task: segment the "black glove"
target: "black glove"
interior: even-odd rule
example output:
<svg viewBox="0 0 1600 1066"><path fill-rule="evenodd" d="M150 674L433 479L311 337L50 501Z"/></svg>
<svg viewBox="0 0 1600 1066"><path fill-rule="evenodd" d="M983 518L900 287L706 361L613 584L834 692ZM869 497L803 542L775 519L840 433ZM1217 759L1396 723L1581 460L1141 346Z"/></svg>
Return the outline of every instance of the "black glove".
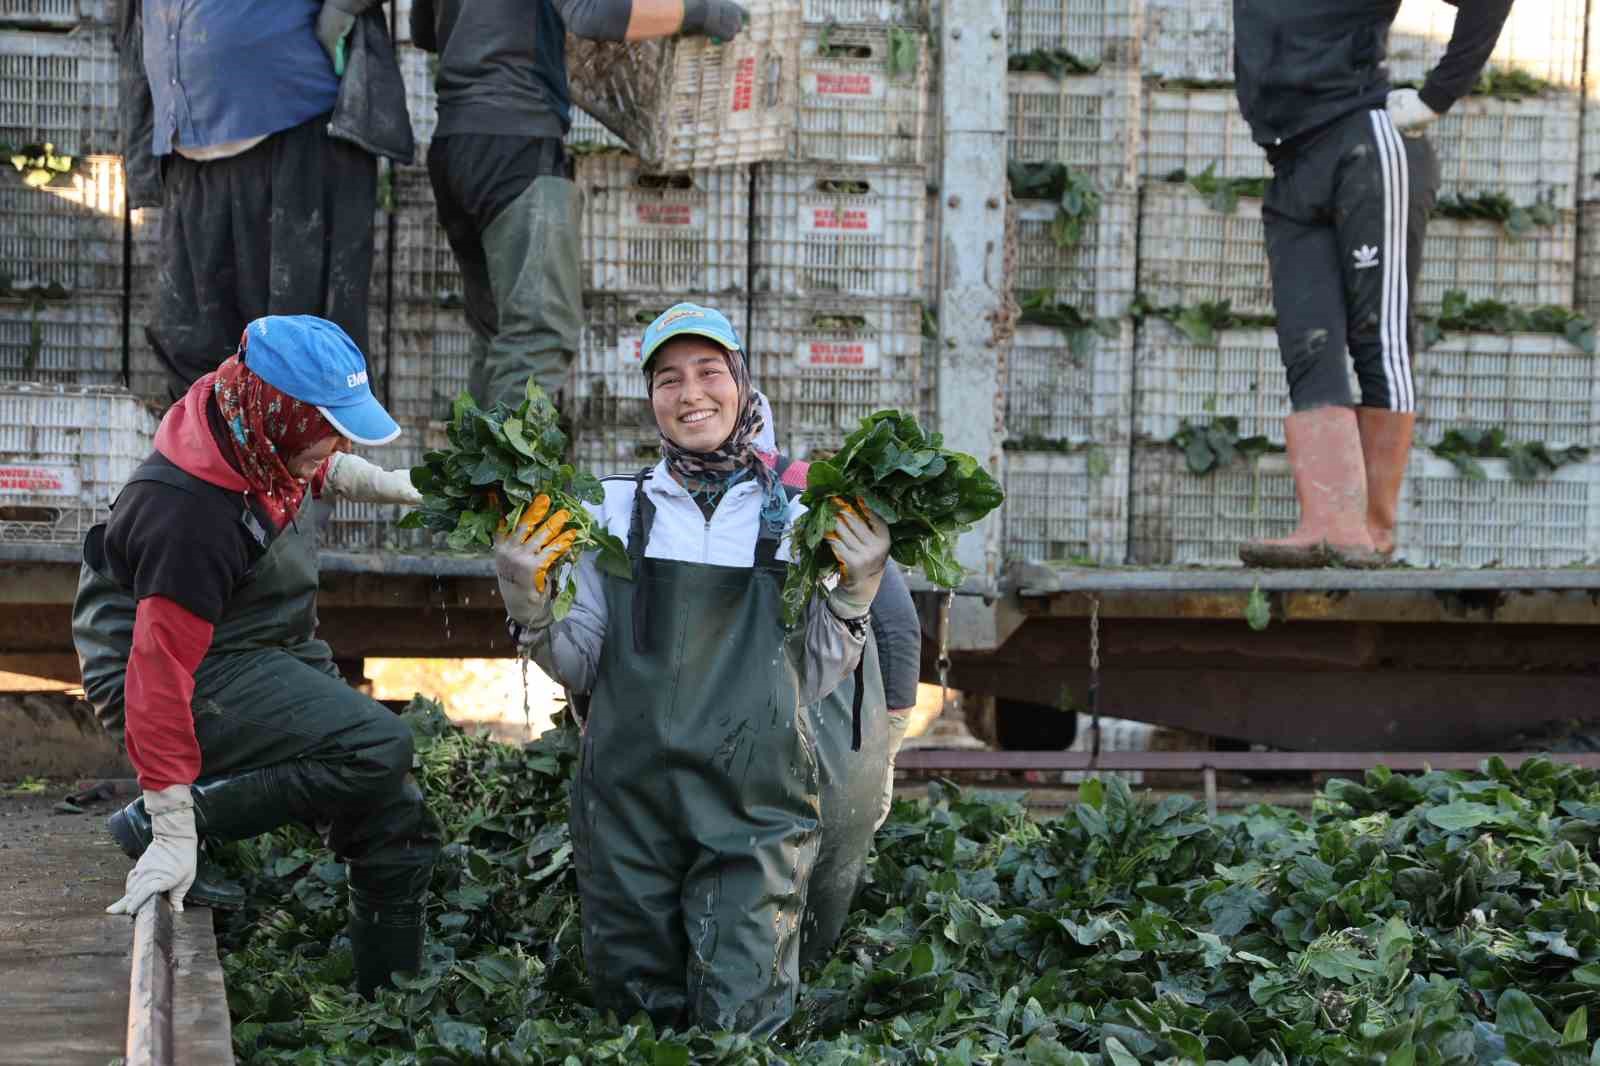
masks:
<svg viewBox="0 0 1600 1066"><path fill-rule="evenodd" d="M725 42L733 39L740 32L748 18L746 9L732 0L684 0L684 18L679 33L684 36L703 35Z"/></svg>

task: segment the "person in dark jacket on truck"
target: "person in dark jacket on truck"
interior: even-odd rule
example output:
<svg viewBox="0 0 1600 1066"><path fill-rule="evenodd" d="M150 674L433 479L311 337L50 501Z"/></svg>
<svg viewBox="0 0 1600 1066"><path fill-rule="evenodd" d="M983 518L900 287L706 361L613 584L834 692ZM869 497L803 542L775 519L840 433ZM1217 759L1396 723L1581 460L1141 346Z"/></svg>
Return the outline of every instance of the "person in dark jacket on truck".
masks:
<svg viewBox="0 0 1600 1066"><path fill-rule="evenodd" d="M1474 87L1497 41L1512 0L1459 0L1452 37L1441 60L1419 89L1393 88L1385 64L1388 36L1401 0L1234 0L1236 90L1241 110L1274 169L1262 210L1281 353L1287 373L1292 407L1284 432L1300 506L1299 525L1288 537L1244 544L1239 552L1245 564L1262 566L1381 565L1395 550L1397 504L1412 441L1416 402L1411 364L1414 328L1412 295L1419 274L1425 227L1440 184L1436 154L1421 132ZM1361 387L1359 405L1350 392L1347 349Z"/></svg>
<svg viewBox="0 0 1600 1066"><path fill-rule="evenodd" d="M466 319L472 335L468 387L480 406L519 402L530 377L562 407L566 377L577 351L581 311L579 197L562 141L572 121L565 51L565 34L602 41L638 41L679 34L731 39L742 29L744 9L730 0L414 0L411 17L412 38L419 47L439 53L436 86L438 120L427 161L440 222L461 269Z"/></svg>
<svg viewBox="0 0 1600 1066"><path fill-rule="evenodd" d="M122 5L120 40L122 134L130 208L161 207L157 296L145 334L167 374L170 399L179 400L192 383L229 356L247 323L264 315L314 314L335 322L366 352L377 189L376 156L411 164L415 150L399 67L379 0L130 0Z"/></svg>
<svg viewBox="0 0 1600 1066"><path fill-rule="evenodd" d="M109 520L89 533L72 617L85 693L108 731L124 741L144 794L108 821L113 839L136 863L112 912L134 914L161 892L180 910L186 897L213 906L242 903L236 889L206 878L199 864L199 839L239 840L294 822L317 828L349 869L349 930L358 990L368 997L396 971L415 971L420 964L427 886L441 842L439 828L411 776L412 739L402 719L340 679L327 644L316 638L318 566L308 506L314 495L393 503L420 502L407 471L386 471L348 452L351 444L385 444L401 431L371 393L363 356L339 326L310 316L272 316L251 322L234 355L199 380L163 417L152 453L120 491Z"/></svg>

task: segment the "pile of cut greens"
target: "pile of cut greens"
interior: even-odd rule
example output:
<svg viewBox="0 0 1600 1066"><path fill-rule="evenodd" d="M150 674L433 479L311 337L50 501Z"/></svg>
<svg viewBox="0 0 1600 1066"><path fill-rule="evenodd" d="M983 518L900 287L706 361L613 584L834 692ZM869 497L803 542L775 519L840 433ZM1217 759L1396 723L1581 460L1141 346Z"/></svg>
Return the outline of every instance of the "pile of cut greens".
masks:
<svg viewBox="0 0 1600 1066"><path fill-rule="evenodd" d="M820 581L837 570L837 562L823 544L827 534L835 529L838 511L833 498L860 499L888 524L892 540L891 557L904 566L920 566L930 582L949 589L959 585L965 572L954 556L956 537L999 506L1005 496L996 481L972 456L944 449L940 433L927 434L913 416L886 409L867 416L831 459L810 464L807 487L800 499L808 509L791 530L792 560L782 594L786 625L796 624Z"/></svg>
<svg viewBox="0 0 1600 1066"><path fill-rule="evenodd" d="M424 495L421 507L402 518L398 526L444 533L451 550L464 551L490 547L496 535L516 526L525 509L541 494L550 497L549 515L565 510L569 529L578 531L571 557L594 549L599 567L624 578L631 575L624 545L589 514L582 504L603 502L603 489L595 476L577 471L565 461L568 439L559 426L556 408L539 387L530 380L524 401L514 410L502 403L484 412L464 393L456 399L447 432L448 448L425 453L423 464L411 470L412 483ZM576 579L570 570L553 606L557 618L564 617L576 592Z"/></svg>
<svg viewBox="0 0 1600 1066"><path fill-rule="evenodd" d="M658 1033L640 1020L599 1018L588 1003L566 816L578 731L565 722L524 751L461 733L420 698L405 715L416 736L417 776L450 842L434 876L426 970L370 1005L351 992L343 873L309 830L284 830L223 849L251 892L248 910L218 917L237 1059L243 1065L456 1063L663 1066L1137 1066L1596 1066L1600 1056L1600 774L1535 759L1514 770L1494 758L1479 773L1439 772L1403 777L1381 770L1328 784L1308 813L1260 805L1212 820L1189 798L1140 799L1120 780L1086 783L1066 817L1035 823L1020 805L931 785L927 805L896 803L841 944L826 965L808 975L794 1023L771 1045L720 1033Z"/></svg>

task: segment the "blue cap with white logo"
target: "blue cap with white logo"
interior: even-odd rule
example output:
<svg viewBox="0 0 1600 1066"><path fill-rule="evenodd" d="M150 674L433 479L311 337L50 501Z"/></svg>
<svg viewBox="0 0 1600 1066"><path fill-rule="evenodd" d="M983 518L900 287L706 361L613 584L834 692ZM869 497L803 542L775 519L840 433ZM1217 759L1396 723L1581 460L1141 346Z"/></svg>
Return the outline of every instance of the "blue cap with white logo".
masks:
<svg viewBox="0 0 1600 1066"><path fill-rule="evenodd" d="M705 337L732 352L743 352L742 342L733 326L726 316L714 309L686 302L670 307L655 319L645 330L640 353L644 371L648 375L651 360L656 351L667 341L679 336L692 335Z"/></svg>
<svg viewBox="0 0 1600 1066"><path fill-rule="evenodd" d="M314 405L341 435L360 445L379 445L393 440L400 435L400 427L374 396L369 385L367 367L361 351L340 325L312 315L274 316L259 317L247 326L243 362L267 383L295 399Z"/></svg>

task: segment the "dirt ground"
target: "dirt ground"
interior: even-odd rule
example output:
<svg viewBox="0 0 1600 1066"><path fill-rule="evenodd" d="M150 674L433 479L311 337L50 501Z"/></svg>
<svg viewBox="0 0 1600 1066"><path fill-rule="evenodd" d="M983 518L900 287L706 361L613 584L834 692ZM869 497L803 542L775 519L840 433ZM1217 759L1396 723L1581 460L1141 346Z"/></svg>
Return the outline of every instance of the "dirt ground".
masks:
<svg viewBox="0 0 1600 1066"><path fill-rule="evenodd" d="M106 835L103 824L115 801L86 806L84 814L56 813L64 789L39 794L0 793L0 1017L5 1036L0 1043L0 1064L22 1066L101 1066L123 1055L132 928L129 919L104 914L104 908L120 896L129 862Z"/></svg>

